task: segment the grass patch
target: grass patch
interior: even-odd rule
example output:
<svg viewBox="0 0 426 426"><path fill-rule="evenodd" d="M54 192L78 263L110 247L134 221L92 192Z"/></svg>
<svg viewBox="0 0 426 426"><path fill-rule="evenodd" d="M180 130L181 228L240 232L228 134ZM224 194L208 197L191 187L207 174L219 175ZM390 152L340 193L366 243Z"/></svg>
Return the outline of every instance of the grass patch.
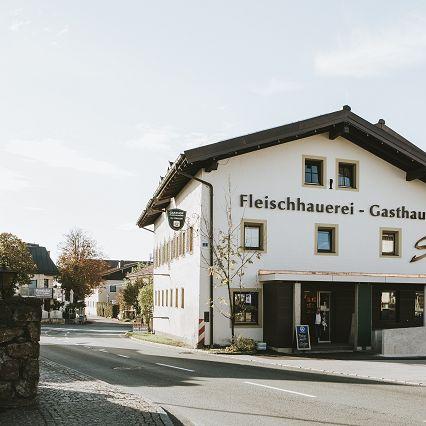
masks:
<svg viewBox="0 0 426 426"><path fill-rule="evenodd" d="M138 332L129 332L125 334L129 337L132 337L141 340L150 342L163 344L180 347L184 347L186 346L183 342L176 340L163 336L155 334L146 333Z"/></svg>

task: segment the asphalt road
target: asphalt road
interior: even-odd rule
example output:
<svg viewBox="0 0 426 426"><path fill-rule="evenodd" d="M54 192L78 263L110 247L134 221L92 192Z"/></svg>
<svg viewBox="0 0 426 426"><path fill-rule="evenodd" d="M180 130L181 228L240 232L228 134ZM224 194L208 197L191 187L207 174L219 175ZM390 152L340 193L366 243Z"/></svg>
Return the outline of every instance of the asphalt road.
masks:
<svg viewBox="0 0 426 426"><path fill-rule="evenodd" d="M135 341L122 336L130 327L112 323L97 322L93 324L74 326L50 326L42 328L41 351L42 356L114 385L120 386L128 392L142 395L159 404L184 424L207 425L275 425L292 424L359 425L426 424L426 388L398 385L277 368L256 366L227 356L210 355L187 349L170 347Z"/></svg>

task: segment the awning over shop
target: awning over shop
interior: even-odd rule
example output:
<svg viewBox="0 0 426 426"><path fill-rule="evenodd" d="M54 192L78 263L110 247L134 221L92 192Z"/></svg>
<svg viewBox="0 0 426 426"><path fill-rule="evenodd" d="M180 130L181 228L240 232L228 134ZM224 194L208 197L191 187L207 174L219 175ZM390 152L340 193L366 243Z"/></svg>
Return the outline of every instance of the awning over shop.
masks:
<svg viewBox="0 0 426 426"><path fill-rule="evenodd" d="M278 281L302 282L307 281L340 282L352 282L375 283L395 283L418 284L422 284L426 285L426 274L404 274L382 273L354 272L319 271L276 270L258 270L258 279L260 283Z"/></svg>

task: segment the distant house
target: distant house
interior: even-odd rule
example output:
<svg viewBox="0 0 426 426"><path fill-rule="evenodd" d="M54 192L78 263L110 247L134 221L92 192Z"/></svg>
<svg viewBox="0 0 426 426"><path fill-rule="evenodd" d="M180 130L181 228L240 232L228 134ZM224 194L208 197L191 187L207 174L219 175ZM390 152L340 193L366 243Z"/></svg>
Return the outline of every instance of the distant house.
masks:
<svg viewBox="0 0 426 426"><path fill-rule="evenodd" d="M27 296L32 297L36 296L36 289L53 289L53 298L60 298L60 289L58 289L56 278L59 272L57 267L51 258L50 253L45 247L32 243L27 243L27 247L32 257L37 269L36 274L31 279L30 284L21 286L18 291L22 296Z"/></svg>
<svg viewBox="0 0 426 426"><path fill-rule="evenodd" d="M103 274L104 281L99 287L95 289L91 295L85 298L86 310L86 315L91 316L97 316L97 310L96 306L98 302L110 302L114 304L117 302L117 293L123 285L127 274L140 263L140 261L130 260L104 260L109 265L109 269Z"/></svg>

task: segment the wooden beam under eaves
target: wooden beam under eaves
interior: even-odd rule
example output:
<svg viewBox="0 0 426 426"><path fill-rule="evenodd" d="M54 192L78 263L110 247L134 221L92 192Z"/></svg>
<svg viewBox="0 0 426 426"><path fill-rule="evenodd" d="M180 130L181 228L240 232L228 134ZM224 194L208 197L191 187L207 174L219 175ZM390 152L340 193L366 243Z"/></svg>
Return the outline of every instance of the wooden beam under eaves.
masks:
<svg viewBox="0 0 426 426"><path fill-rule="evenodd" d="M342 136L344 137L349 134L349 127L346 123L345 125L338 125L332 128L329 132L329 139L332 140L336 139L337 137Z"/></svg>
<svg viewBox="0 0 426 426"><path fill-rule="evenodd" d="M416 179L420 179L426 177L426 166L422 166L422 167L417 168L407 171L406 176L406 181L411 181Z"/></svg>

